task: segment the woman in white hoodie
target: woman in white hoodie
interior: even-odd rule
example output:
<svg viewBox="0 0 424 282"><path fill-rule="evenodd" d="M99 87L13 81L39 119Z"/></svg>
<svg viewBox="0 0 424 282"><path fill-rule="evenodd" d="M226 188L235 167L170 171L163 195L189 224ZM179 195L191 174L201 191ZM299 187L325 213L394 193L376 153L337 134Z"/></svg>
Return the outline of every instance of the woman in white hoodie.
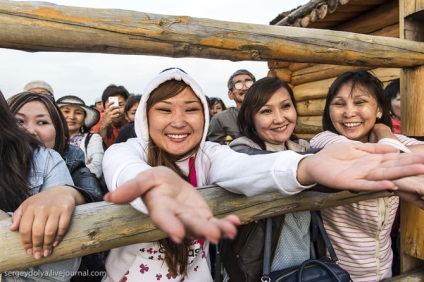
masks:
<svg viewBox="0 0 424 282"><path fill-rule="evenodd" d="M318 183L343 189L371 190L396 189L391 181L379 181L423 173L423 154L414 159L398 154L379 154L398 151L387 146L372 144L342 144L325 149L315 155L300 155L289 150L272 154L251 156L235 152L228 147L205 141L209 120L207 101L199 85L183 71L174 68L166 70L155 77L145 89L135 116L135 130L138 137L110 147L105 153L103 165L106 183L112 192L119 186L125 186L106 196L106 200L120 203L135 199L130 205L144 213L149 209L152 220L172 238L153 242L136 244L111 250L106 265L107 281L212 281L208 263L208 241L186 239L177 245L185 233L184 228L199 236L204 236L215 241L222 235L233 238L238 220L232 217L219 221L212 216L205 203L192 188L215 183L230 191L251 196L269 192L279 192L286 195L293 195ZM340 149L348 153L340 155ZM398 165L405 166L400 171Z"/></svg>

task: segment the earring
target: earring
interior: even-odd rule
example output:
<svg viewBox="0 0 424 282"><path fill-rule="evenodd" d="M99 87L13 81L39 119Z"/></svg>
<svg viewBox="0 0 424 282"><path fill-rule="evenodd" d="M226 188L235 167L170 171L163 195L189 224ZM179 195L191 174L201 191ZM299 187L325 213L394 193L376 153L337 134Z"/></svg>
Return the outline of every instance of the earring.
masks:
<svg viewBox="0 0 424 282"><path fill-rule="evenodd" d="M380 113L379 111L377 114L377 119L381 119L382 115L381 111Z"/></svg>

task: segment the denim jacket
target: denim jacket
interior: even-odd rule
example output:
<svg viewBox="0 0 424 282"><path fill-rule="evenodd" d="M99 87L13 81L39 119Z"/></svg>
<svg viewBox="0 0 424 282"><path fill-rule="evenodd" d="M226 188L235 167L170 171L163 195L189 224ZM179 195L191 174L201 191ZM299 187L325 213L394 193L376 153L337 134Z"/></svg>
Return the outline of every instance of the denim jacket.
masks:
<svg viewBox="0 0 424 282"><path fill-rule="evenodd" d="M34 151L34 168L29 176L29 180L31 187L31 194L34 195L52 186L63 185L74 185L67 167L61 156L53 150L44 148ZM80 258L76 258L38 266L22 270L10 271L4 272L1 277L3 281L68 281L72 278L73 272L77 272L81 260Z"/></svg>

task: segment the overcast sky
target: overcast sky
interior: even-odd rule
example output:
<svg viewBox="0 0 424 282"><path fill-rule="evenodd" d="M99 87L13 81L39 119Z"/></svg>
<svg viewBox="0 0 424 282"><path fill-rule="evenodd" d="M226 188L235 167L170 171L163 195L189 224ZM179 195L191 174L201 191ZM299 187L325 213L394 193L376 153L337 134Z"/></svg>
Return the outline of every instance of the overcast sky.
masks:
<svg viewBox="0 0 424 282"><path fill-rule="evenodd" d="M75 95L80 97L89 105L93 104L96 97L100 97L104 89L110 84L124 85L131 93L141 94L146 84L158 73L164 69L175 66L183 69L199 83L207 95L221 97L228 106L234 106L235 102L228 100L226 83L230 75L236 70L242 68L248 69L258 78L266 76L268 70L266 62L233 62L221 60L214 60L186 58L179 59L153 56L68 53L53 53L44 52L32 53L0 48L0 88L6 98L22 91L24 85L31 80L44 80L51 84L54 90L56 99L66 95ZM183 15L195 17L229 21L262 24L266 25L280 13L287 11L309 2L308 0L217 0L211 1L189 0L159 0L151 1L129 0L56 0L44 1L62 5L100 8L115 8L166 15Z"/></svg>

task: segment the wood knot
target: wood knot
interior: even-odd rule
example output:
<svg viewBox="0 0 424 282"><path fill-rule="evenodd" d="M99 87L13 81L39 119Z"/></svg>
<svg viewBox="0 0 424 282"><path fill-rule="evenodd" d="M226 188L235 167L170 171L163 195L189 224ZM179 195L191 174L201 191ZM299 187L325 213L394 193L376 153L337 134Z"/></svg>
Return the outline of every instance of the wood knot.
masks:
<svg viewBox="0 0 424 282"><path fill-rule="evenodd" d="M93 231L95 230L92 231L87 234L88 236L88 238L89 236L92 241L97 234L97 231Z"/></svg>

